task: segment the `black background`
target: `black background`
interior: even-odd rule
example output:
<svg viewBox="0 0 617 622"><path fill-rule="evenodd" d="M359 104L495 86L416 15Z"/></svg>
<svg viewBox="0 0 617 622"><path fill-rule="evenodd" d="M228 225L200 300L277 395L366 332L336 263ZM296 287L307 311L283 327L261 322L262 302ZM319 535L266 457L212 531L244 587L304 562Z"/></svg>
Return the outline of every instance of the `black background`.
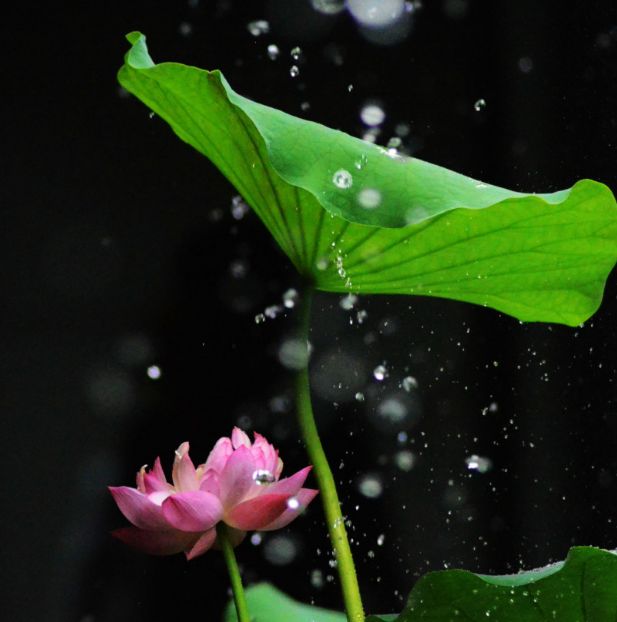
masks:
<svg viewBox="0 0 617 622"><path fill-rule="evenodd" d="M139 103L122 95L114 78L127 46L123 34L137 28L147 34L152 57L221 69L238 93L361 136L360 108L368 99L379 98L388 114L379 141L386 142L399 122L411 125L407 144L415 155L495 184L528 191L551 191L588 176L617 189L617 11L613 0L572 3L495 0L426 1L415 13L410 35L399 45L379 46L365 40L348 14L321 18L300 0L30 4L5 12L1 27L3 47L0 283L2 288L0 402L3 469L0 607L4 619L85 622L172 619L218 620L228 591L221 555L214 552L187 564L182 556L153 559L123 548L108 533L125 522L104 487L132 483L135 470L160 454L167 467L178 443L190 439L196 461L204 458L216 439L237 423L262 431L280 447L289 472L307 464L288 402L291 377L276 359L277 348L294 324L293 313L257 325L253 317L298 283L292 268L253 214L236 221L229 212L234 191L207 161L181 142ZM509 572L563 558L572 543L615 547L616 491L615 323L617 282L610 277L602 309L582 328L523 324L489 310L437 299L361 298L359 307L369 313L364 325L351 324L336 295L319 294L313 314L315 408L352 528L360 580L369 612L398 611L416 575L428 570L461 565L476 571ZM248 582L267 579L297 598L340 609L336 581L314 586L311 571L333 574L319 503L286 531L298 550L292 562L278 567L248 540L237 550ZM418 380L412 416L396 429L375 428L375 407L409 373ZM367 499L357 491L357 478L377 472L385 486L379 499ZM418 460L408 473L394 464L401 430ZM464 459L473 453L490 458L494 467L486 474L469 473ZM298 78L290 77L290 50L298 44L304 50ZM268 18L272 32L253 38L246 23ZM381 384L372 377L373 367L385 361L391 377ZM163 376L154 382L145 374L149 365L159 365ZM275 62L265 52L270 42L282 50ZM476 113L473 102L484 97L487 108ZM364 404L353 400L356 390L367 394Z"/></svg>

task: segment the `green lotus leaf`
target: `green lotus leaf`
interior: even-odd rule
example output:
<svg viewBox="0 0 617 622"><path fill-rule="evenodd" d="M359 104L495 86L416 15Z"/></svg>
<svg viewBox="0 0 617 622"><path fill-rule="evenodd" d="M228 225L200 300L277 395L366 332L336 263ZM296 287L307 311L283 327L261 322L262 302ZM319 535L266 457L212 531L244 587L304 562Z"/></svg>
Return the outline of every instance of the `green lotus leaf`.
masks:
<svg viewBox="0 0 617 622"><path fill-rule="evenodd" d="M592 315L600 305L606 278L617 260L617 205L609 188L592 180L579 180L572 188L548 194L524 194L485 184L439 166L392 152L332 129L254 102L235 93L219 71L207 71L176 63L155 64L149 56L143 34L133 33L127 36L132 45L119 72L119 82L169 124L177 135L212 161L251 206L301 274L321 290L339 293L429 295L488 306L525 321L542 321L578 325Z"/></svg>
<svg viewBox="0 0 617 622"><path fill-rule="evenodd" d="M268 583L261 583L246 589L246 598L252 622L346 622L347 618L344 614L300 603L292 599ZM233 600L227 605L224 615L224 622L237 622L237 617Z"/></svg>

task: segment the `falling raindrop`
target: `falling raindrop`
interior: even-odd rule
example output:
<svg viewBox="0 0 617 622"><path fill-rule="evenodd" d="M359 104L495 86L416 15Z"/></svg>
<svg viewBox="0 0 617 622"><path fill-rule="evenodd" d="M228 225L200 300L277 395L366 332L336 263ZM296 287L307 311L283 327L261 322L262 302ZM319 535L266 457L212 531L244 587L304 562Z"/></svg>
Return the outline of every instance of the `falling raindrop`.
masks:
<svg viewBox="0 0 617 622"><path fill-rule="evenodd" d="M298 293L296 289L290 288L284 292L282 298L284 307L290 309L295 307L298 301Z"/></svg>
<svg viewBox="0 0 617 622"><path fill-rule="evenodd" d="M395 424L399 424L407 418L408 412L407 405L401 400L395 397L391 397L382 401L377 408L377 415L389 423ZM376 376L375 376L378 380L380 379Z"/></svg>
<svg viewBox="0 0 617 622"><path fill-rule="evenodd" d="M258 532L256 532L251 535L250 540L251 544L255 545L253 546L258 546L262 541L262 535Z"/></svg>
<svg viewBox="0 0 617 622"><path fill-rule="evenodd" d="M411 451L407 450L401 450L394 455L394 461L397 467L401 470L406 472L411 471L414 465L416 460L415 455Z"/></svg>
<svg viewBox="0 0 617 622"><path fill-rule="evenodd" d="M247 28L249 32L252 36L257 37L264 34L268 34L270 30L270 26L268 21L264 20L256 20L248 23Z"/></svg>
<svg viewBox="0 0 617 622"><path fill-rule="evenodd" d="M290 497L287 501L287 507L292 510L296 510L300 508L300 503L297 497Z"/></svg>
<svg viewBox="0 0 617 622"><path fill-rule="evenodd" d="M248 205L244 201L241 196L237 195L232 198L231 213L233 218L236 220L241 220L248 213L249 209Z"/></svg>
<svg viewBox="0 0 617 622"><path fill-rule="evenodd" d="M365 397L364 393L360 392L356 392L355 397L356 401L360 402L364 402L365 401Z"/></svg>
<svg viewBox="0 0 617 622"><path fill-rule="evenodd" d="M339 303L339 306L343 309L348 311L353 309L359 298L355 295L350 293L342 298Z"/></svg>
<svg viewBox="0 0 617 622"><path fill-rule="evenodd" d="M267 561L276 566L283 566L292 562L298 554L298 547L294 541L287 536L281 535L277 535L267 540L263 548L263 554Z"/></svg>
<svg viewBox="0 0 617 622"><path fill-rule="evenodd" d="M373 127L381 125L385 118L385 112L379 105L372 103L374 104L367 104L363 106L360 112L360 117L363 123L369 127Z"/></svg>
<svg viewBox="0 0 617 622"><path fill-rule="evenodd" d="M375 367L373 371L373 375L375 379L381 382L389 376L388 370L384 364L381 364L376 367Z"/></svg>
<svg viewBox="0 0 617 622"><path fill-rule="evenodd" d="M377 2L374 0L347 0L347 8L354 18L362 25L373 27L383 27L391 25L399 19L405 10L405 4L404 0L381 0Z"/></svg>
<svg viewBox="0 0 617 622"><path fill-rule="evenodd" d="M311 4L314 9L319 12L325 14L329 15L333 15L341 12L345 9L345 4L344 0L311 0Z"/></svg>
<svg viewBox="0 0 617 622"><path fill-rule="evenodd" d="M278 352L278 358L282 365L288 369L297 371L305 368L308 362L309 356L309 349L308 344L305 339L295 338L285 339L281 345Z"/></svg>
<svg viewBox="0 0 617 622"><path fill-rule="evenodd" d="M369 498L378 498L383 492L383 485L380 477L375 474L367 473L359 478L357 486L360 493Z"/></svg>
<svg viewBox="0 0 617 622"><path fill-rule="evenodd" d="M150 379L155 380L161 379L160 378L162 374L160 367L156 365L152 365L147 368L147 375Z"/></svg>
<svg viewBox="0 0 617 622"><path fill-rule="evenodd" d="M373 209L379 206L381 202L381 194L379 190L372 188L363 188L358 194L358 202L363 208L368 209Z"/></svg>
<svg viewBox="0 0 617 622"><path fill-rule="evenodd" d="M275 60L279 57L280 53L280 50L278 46L274 44L269 44L267 47L267 52L268 56L271 60Z"/></svg>
<svg viewBox="0 0 617 622"><path fill-rule="evenodd" d="M332 181L335 186L341 189L346 189L350 188L353 184L353 178L351 174L348 170L343 169L339 169L333 174Z"/></svg>
<svg viewBox="0 0 617 622"><path fill-rule="evenodd" d="M377 544L378 546L382 546L384 544L385 540L385 534L380 534L377 539Z"/></svg>
<svg viewBox="0 0 617 622"><path fill-rule="evenodd" d="M484 457L474 454L465 459L468 470L477 472L483 474L489 471L492 466L492 462L490 458Z"/></svg>
<svg viewBox="0 0 617 622"><path fill-rule="evenodd" d="M479 98L474 104L474 109L477 113L485 109L487 104L486 105L486 100L482 98Z"/></svg>
<svg viewBox="0 0 617 622"><path fill-rule="evenodd" d="M416 378L412 376L407 376L402 380L401 385L406 392L410 392L418 388L418 383Z"/></svg>
<svg viewBox="0 0 617 622"><path fill-rule="evenodd" d="M260 324L264 322L265 322L266 318L264 314L262 313L260 313L255 316L254 320L256 324Z"/></svg>
<svg viewBox="0 0 617 622"><path fill-rule="evenodd" d="M289 71L291 77L294 78L298 76L300 72L300 71L297 65L292 65Z"/></svg>
<svg viewBox="0 0 617 622"><path fill-rule="evenodd" d="M252 477L256 484L261 485L267 485L273 483L275 480L275 476L269 470L263 469L259 469L253 472Z"/></svg>
<svg viewBox="0 0 617 622"><path fill-rule="evenodd" d="M302 54L302 52L301 47L297 46L292 49L290 53L293 60L298 61Z"/></svg>

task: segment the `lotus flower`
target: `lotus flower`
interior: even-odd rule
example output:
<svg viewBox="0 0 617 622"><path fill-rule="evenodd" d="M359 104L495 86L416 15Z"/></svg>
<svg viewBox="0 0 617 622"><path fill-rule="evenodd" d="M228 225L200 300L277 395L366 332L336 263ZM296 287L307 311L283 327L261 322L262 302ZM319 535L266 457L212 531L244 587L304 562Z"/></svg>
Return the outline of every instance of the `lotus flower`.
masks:
<svg viewBox="0 0 617 622"><path fill-rule="evenodd" d="M133 526L116 530L112 534L122 541L147 553L165 555L184 551L188 560L207 552L216 542L216 525L221 520L230 527L232 543L237 546L248 530L270 531L284 527L297 517L319 491L302 487L312 467L307 467L284 479L279 479L283 466L277 450L262 436L255 432L253 444L246 433L235 427L230 438L224 437L219 439L204 464L195 467L189 456L189 443L184 441L176 451L172 474L173 484L167 482L159 457L151 469L142 467L137 474L137 487L108 487L118 507Z"/></svg>

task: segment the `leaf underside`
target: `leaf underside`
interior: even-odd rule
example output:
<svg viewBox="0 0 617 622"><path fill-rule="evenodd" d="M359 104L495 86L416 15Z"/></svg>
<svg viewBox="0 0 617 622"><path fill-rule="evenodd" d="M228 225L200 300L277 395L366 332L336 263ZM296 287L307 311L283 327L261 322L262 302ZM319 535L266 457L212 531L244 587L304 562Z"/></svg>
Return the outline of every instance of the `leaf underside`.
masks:
<svg viewBox="0 0 617 622"><path fill-rule="evenodd" d="M494 308L524 321L542 321L578 325L599 308L606 278L617 260L617 205L609 188L592 180L580 180L570 189L548 194L524 194L485 184L416 158L404 158L345 134L256 103L235 93L219 71L207 71L176 63L154 64L148 55L144 35L135 32L127 36L132 45L119 72L119 82L173 127L176 134L212 161L251 206L301 274L313 281L319 290L342 293L427 295L464 301Z"/></svg>

